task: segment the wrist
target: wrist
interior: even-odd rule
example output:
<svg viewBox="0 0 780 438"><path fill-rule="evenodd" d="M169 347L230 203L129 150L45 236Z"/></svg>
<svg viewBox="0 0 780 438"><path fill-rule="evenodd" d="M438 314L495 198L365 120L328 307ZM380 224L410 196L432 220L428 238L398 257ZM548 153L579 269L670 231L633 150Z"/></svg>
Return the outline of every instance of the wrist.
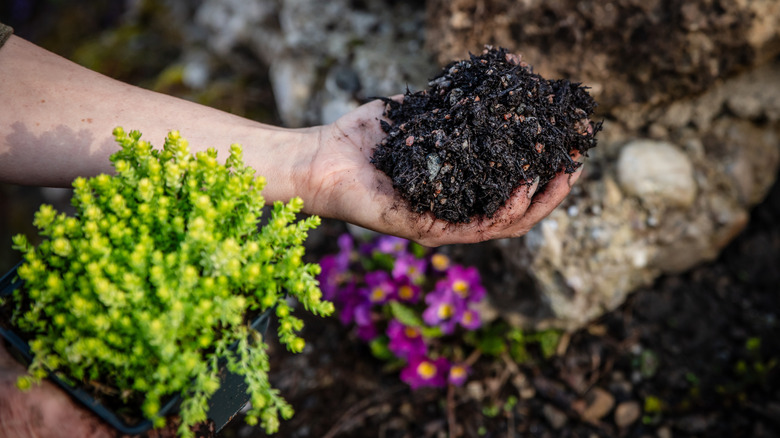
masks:
<svg viewBox="0 0 780 438"><path fill-rule="evenodd" d="M304 207L306 211L310 193L311 165L316 154L318 133L316 128L296 129L286 129L260 124L255 124L244 133L228 139L232 143L237 143L243 146L245 163L256 170L255 176L262 176L266 181L266 185L262 192L265 202L270 205L277 201L287 202L294 197L301 197L304 201Z"/></svg>
<svg viewBox="0 0 780 438"><path fill-rule="evenodd" d="M298 140L296 164L292 166L293 171L291 180L294 187L294 196L300 197L304 202L303 211L307 214L342 219L333 213L339 209L334 207L334 202L338 201L336 192L341 185L339 179L342 174L340 160L334 157L338 150L339 144L334 139L333 132L334 124L313 127L298 131L299 136Z"/></svg>

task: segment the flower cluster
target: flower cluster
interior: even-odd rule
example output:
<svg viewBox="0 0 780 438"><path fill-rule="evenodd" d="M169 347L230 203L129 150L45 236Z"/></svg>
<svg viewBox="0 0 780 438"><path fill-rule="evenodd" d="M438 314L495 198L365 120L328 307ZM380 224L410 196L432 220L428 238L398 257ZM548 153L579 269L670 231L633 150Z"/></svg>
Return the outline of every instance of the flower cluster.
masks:
<svg viewBox="0 0 780 438"><path fill-rule="evenodd" d="M461 349L453 348L459 335L480 328L481 322L476 306L486 294L478 272L474 267L466 267L455 264L445 255L396 237L380 235L367 242L357 242L347 233L338 238L339 252L325 257L320 262L322 272L318 277L324 297L336 305L342 323L354 327L358 337L371 345L373 351L379 357L402 362L401 379L414 388L425 386L444 386L448 383L459 385L464 383L470 371Z"/></svg>
<svg viewBox="0 0 780 438"><path fill-rule="evenodd" d="M279 340L295 353L303 350L304 340L297 336L303 321L293 316L287 297L294 297L315 314L325 315L334 311L331 303L323 301L315 278L320 266L302 262L307 231L320 223L316 216L295 222L303 201L275 202L267 224L259 228L259 218L265 205L261 192L266 181L243 163L241 146L233 145L225 164L218 163L215 149L191 155L186 141L175 131L168 135L163 150L156 150L135 131L128 133L118 127L114 133L121 149L110 157L117 174L76 179L72 201L78 215L69 217L44 204L36 214L35 223L45 240L33 247L22 234L14 238L14 247L24 253L25 262L17 270L26 287L14 294L13 324L33 338L29 344L34 354L29 376L19 383L27 387L50 370L72 380L109 382L123 397L142 401L142 414L160 426L164 421L157 412L167 396L182 394L180 434L191 435L189 426L206 419L207 400L219 388L218 361L223 358L229 370L245 377L253 406L246 418L249 423L261 422L268 432L278 429L278 416L289 417L293 410L269 384L267 348L260 335L249 328L250 316L273 308L279 321Z"/></svg>

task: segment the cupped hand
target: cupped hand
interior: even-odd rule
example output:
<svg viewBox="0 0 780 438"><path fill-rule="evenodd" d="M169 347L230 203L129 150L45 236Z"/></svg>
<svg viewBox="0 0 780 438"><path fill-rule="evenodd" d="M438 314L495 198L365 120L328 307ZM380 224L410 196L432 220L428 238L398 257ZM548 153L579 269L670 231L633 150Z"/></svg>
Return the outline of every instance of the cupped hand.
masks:
<svg viewBox="0 0 780 438"><path fill-rule="evenodd" d="M475 219L468 223L451 223L434 217L431 212L417 213L410 210L407 202L396 193L388 176L374 167L370 161L374 148L385 136L379 122L383 117L385 104L378 100L366 104L345 115L333 123L322 127L317 157L313 161L312 180L314 195L312 199L314 213L343 220L379 232L406 238L427 246L435 246L454 243L473 243L494 239L516 237L523 235L555 209L569 193L572 186L581 175L582 166L573 174L560 173L544 187L543 191L537 192L538 184L526 184L517 188L506 203L493 216Z"/></svg>
<svg viewBox="0 0 780 438"><path fill-rule="evenodd" d="M24 367L10 355L0 337L0 437L17 438L106 438L119 436L117 431L70 397L52 382L46 379L39 384L33 384L29 390L23 392L16 387L17 378L27 373ZM151 438L175 437L177 426L174 418L165 428L151 430L141 436Z"/></svg>

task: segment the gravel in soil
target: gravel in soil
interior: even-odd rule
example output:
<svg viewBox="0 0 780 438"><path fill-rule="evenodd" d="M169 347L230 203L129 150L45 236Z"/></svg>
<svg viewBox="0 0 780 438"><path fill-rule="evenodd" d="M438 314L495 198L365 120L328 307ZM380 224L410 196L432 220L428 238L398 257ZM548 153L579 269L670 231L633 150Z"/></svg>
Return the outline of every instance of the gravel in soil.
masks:
<svg viewBox="0 0 780 438"><path fill-rule="evenodd" d="M533 72L531 67L506 49L487 48L482 55L451 63L430 81L428 89L416 92L407 91L402 102L386 99L386 115L392 123L380 122L387 137L373 150L372 163L392 179L394 188L409 204L411 210L420 213L431 211L436 217L453 223L469 222L475 217L492 217L518 187L538 181L542 187L559 172L573 173L581 164L575 159L597 145L595 137L602 125L588 120L597 105L584 86L565 80L548 80Z"/></svg>

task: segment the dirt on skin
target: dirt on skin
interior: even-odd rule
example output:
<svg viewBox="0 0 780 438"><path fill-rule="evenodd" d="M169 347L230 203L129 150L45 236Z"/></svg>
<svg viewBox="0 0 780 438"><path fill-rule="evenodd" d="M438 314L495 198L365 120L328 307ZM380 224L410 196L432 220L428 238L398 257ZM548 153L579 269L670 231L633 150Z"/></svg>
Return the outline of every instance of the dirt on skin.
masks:
<svg viewBox="0 0 780 438"><path fill-rule="evenodd" d="M410 209L418 213L431 212L438 218L455 223L469 222L476 217L492 217L518 187L538 181L542 187L559 172L574 173L581 164L574 159L596 145L595 136L602 126L589 120L596 106L585 87L567 80L547 80L534 73L529 65L505 49L488 48L480 55L451 63L429 82L429 88L416 92L407 91L401 103L386 98L386 115L393 123L381 122L382 128L388 135L376 148L371 162L392 179L394 188L410 205Z"/></svg>

